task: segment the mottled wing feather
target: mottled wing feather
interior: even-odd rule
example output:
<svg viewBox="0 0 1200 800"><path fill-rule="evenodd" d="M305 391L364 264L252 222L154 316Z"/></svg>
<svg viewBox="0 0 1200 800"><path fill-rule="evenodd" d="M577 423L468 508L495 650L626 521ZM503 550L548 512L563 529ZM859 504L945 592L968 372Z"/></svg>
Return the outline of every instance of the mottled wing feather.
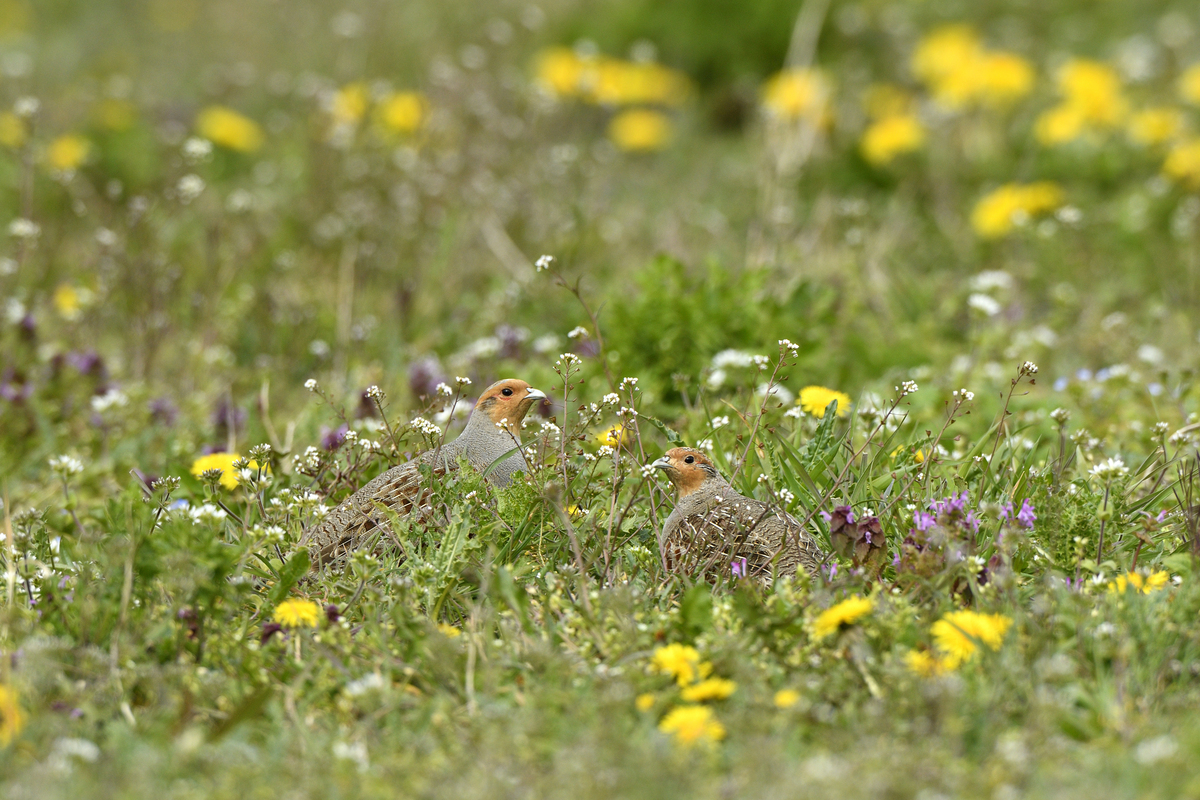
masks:
<svg viewBox="0 0 1200 800"><path fill-rule="evenodd" d="M813 573L824 556L813 539L791 516L772 509L761 502L739 498L712 506L707 512L693 513L682 518L663 543L664 562L669 570L720 578L731 575L733 562L745 558L747 576L768 579L774 574L793 574L798 565Z"/></svg>
<svg viewBox="0 0 1200 800"><path fill-rule="evenodd" d="M321 566L337 561L356 550L380 529L390 535L389 521L392 515L418 521L432 514L429 502L431 491L420 471L420 461L412 461L388 470L351 495L325 517L320 523L309 530L301 542L309 546L314 565ZM433 470L433 477L444 475L445 469L440 467Z"/></svg>

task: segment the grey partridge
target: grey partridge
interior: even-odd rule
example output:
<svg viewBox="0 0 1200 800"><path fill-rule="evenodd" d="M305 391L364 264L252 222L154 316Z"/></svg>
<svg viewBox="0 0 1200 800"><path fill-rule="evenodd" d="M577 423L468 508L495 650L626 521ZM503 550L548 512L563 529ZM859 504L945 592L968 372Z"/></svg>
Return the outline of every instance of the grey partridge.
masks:
<svg viewBox="0 0 1200 800"><path fill-rule="evenodd" d="M378 527L385 529L392 514L419 520L430 515L429 499L431 488L421 474L421 466L430 465L434 479L458 468L460 457L481 471L492 468L487 478L496 486L507 486L514 474L525 470L525 459L519 451L492 465L519 445L520 423L534 404L546 398L545 394L520 379L504 379L488 387L479 398L464 430L456 439L435 449L424 452L404 464L393 467L369 482L340 504L304 534L300 543L309 547L313 565L319 567L335 562L363 545Z"/></svg>
<svg viewBox="0 0 1200 800"><path fill-rule="evenodd" d="M676 506L663 525L660 546L665 566L672 572L703 575L712 580L739 573L768 582L776 575L792 575L800 565L810 574L815 574L825 555L799 522L781 509L755 499L742 496L720 475L707 455L693 448L679 447L670 450L651 465L664 471L678 493Z"/></svg>

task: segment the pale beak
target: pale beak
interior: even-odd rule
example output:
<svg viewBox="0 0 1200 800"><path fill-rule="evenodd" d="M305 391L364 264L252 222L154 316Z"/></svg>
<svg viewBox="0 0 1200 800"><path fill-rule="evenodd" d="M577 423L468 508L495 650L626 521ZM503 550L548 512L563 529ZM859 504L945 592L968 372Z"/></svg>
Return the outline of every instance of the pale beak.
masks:
<svg viewBox="0 0 1200 800"><path fill-rule="evenodd" d="M650 467L654 468L666 470L670 468L670 459L666 455L651 463Z"/></svg>
<svg viewBox="0 0 1200 800"><path fill-rule="evenodd" d="M527 388L527 394L526 399L543 400L547 398L546 394L539 390L532 387Z"/></svg>

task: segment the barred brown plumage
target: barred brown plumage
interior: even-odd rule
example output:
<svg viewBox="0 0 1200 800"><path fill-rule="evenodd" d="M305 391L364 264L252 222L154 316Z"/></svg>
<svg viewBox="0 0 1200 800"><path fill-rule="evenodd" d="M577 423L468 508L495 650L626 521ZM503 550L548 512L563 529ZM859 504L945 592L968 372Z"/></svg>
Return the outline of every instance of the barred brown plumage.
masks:
<svg viewBox="0 0 1200 800"><path fill-rule="evenodd" d="M707 455L696 449L679 447L670 450L651 466L664 470L677 491L677 505L663 525L660 544L664 565L672 572L704 576L709 579L725 578L733 573L735 563L745 575L769 582L773 577L793 574L800 566L812 575L826 556L798 521L781 509L755 499L742 496L720 475Z"/></svg>
<svg viewBox="0 0 1200 800"><path fill-rule="evenodd" d="M457 468L459 459L464 458L477 469L484 470L519 445L519 425L534 404L546 398L544 393L517 379L506 379L489 386L480 397L463 433L453 441L419 455L407 463L391 468L362 487L306 532L300 543L309 547L314 566L321 567L338 561L364 544L378 527L385 530L391 514L419 520L429 517L432 488L422 475L421 466L429 465L434 481ZM493 484L506 487L514 474L525 470L525 457L518 451L494 466L488 477Z"/></svg>

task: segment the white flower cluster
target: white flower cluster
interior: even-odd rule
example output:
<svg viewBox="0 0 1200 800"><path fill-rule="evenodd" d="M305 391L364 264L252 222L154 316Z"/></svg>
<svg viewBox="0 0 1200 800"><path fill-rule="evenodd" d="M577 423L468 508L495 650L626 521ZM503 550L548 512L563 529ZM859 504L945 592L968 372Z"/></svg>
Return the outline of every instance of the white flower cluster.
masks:
<svg viewBox="0 0 1200 800"><path fill-rule="evenodd" d="M556 259L554 256L548 255L542 255L536 260L535 264L536 272L541 272L549 269L553 264Z"/></svg>
<svg viewBox="0 0 1200 800"><path fill-rule="evenodd" d="M753 355L753 363L756 368L761 369L765 369L770 366L771 362L770 359L762 355Z"/></svg>
<svg viewBox="0 0 1200 800"><path fill-rule="evenodd" d="M37 238L41 232L40 226L31 220L24 218L16 218L9 223L8 230L9 234L14 238L31 240Z"/></svg>
<svg viewBox="0 0 1200 800"><path fill-rule="evenodd" d="M1022 365L1019 371L1019 375L1034 375L1038 373L1038 366L1034 363L1030 361L1025 361Z"/></svg>
<svg viewBox="0 0 1200 800"><path fill-rule="evenodd" d="M49 464L51 470L62 475L64 477L82 472L84 468L82 462L78 459L68 455L50 457Z"/></svg>
<svg viewBox="0 0 1200 800"><path fill-rule="evenodd" d="M805 413L800 406L795 406L784 412L784 416L789 418L798 419L804 417ZM861 415L862 410L860 410Z"/></svg>
<svg viewBox="0 0 1200 800"><path fill-rule="evenodd" d="M597 456L602 458L605 457L610 457L614 455L616 451L613 447L606 445L601 445L597 451Z"/></svg>
<svg viewBox="0 0 1200 800"><path fill-rule="evenodd" d="M91 398L91 405L93 410L97 413L102 413L114 407L122 407L128 404L128 398L122 391L115 389L110 389L102 395L96 395Z"/></svg>
<svg viewBox="0 0 1200 800"><path fill-rule="evenodd" d="M1071 413L1068 409L1059 407L1050 412L1050 419L1060 425L1064 424L1070 419Z"/></svg>
<svg viewBox="0 0 1200 800"><path fill-rule="evenodd" d="M615 412L615 416L623 419L627 417L636 417L637 413L635 409L628 407L621 407Z"/></svg>
<svg viewBox="0 0 1200 800"><path fill-rule="evenodd" d="M566 352L568 353L562 353L555 362L556 366L561 367L565 365L568 367L581 364L582 362L580 358L573 353Z"/></svg>
<svg viewBox="0 0 1200 800"><path fill-rule="evenodd" d="M454 391L450 386L443 382L439 382L435 388L436 394L447 397L453 395Z"/></svg>
<svg viewBox="0 0 1200 800"><path fill-rule="evenodd" d="M462 376L456 376L454 380L456 385L461 388L465 388L473 384L470 378Z"/></svg>
<svg viewBox="0 0 1200 800"><path fill-rule="evenodd" d="M964 402L968 402L974 399L974 393L964 388L953 391L952 396L956 399L960 399Z"/></svg>
<svg viewBox="0 0 1200 800"><path fill-rule="evenodd" d="M636 377L627 377L622 379L619 387L621 391L630 390L637 390L638 378Z"/></svg>
<svg viewBox="0 0 1200 800"><path fill-rule="evenodd" d="M200 176L193 173L184 176L177 182L176 189L180 202L184 204L189 203L203 193L206 185L204 181Z"/></svg>
<svg viewBox="0 0 1200 800"><path fill-rule="evenodd" d="M1098 464L1090 470L1090 474L1098 478L1103 481L1110 481L1127 475L1129 471L1120 457L1112 457Z"/></svg>
<svg viewBox="0 0 1200 800"><path fill-rule="evenodd" d="M561 435L561 431L557 425L548 421L541 422L540 431L543 435L557 437Z"/></svg>
<svg viewBox="0 0 1200 800"><path fill-rule="evenodd" d="M640 469L641 477L645 479L649 479L653 476L657 469L651 464L643 464Z"/></svg>
<svg viewBox="0 0 1200 800"><path fill-rule="evenodd" d="M206 139L198 137L189 137L183 144L181 150L186 161L190 164L197 164L208 160L213 151L213 146L211 142Z"/></svg>
<svg viewBox="0 0 1200 800"><path fill-rule="evenodd" d="M382 403L385 398L384 392L376 385L373 384L368 387L365 393L368 398L378 403Z"/></svg>
<svg viewBox="0 0 1200 800"><path fill-rule="evenodd" d="M914 381L910 380L906 380L901 383L901 385L894 388L899 393L901 397L905 397L915 393L919 390L919 385Z"/></svg>
<svg viewBox="0 0 1200 800"><path fill-rule="evenodd" d="M309 379L304 382L304 388L311 392L316 392L318 385L316 380L312 378Z"/></svg>
<svg viewBox="0 0 1200 800"><path fill-rule="evenodd" d="M727 416L719 416L713 418L710 424L713 431L728 425L731 419Z"/></svg>
<svg viewBox="0 0 1200 800"><path fill-rule="evenodd" d="M969 308L981 312L984 316L993 317L1000 313L1002 307L1000 303L988 294L980 293L974 293L968 296L967 303Z"/></svg>
<svg viewBox="0 0 1200 800"><path fill-rule="evenodd" d="M567 333L569 339L585 339L589 338L589 332L584 326L577 326Z"/></svg>
<svg viewBox="0 0 1200 800"><path fill-rule="evenodd" d="M440 436L441 430L437 425L421 417L416 417L409 423L409 427L424 435L433 437ZM346 432L348 436L352 432Z"/></svg>
<svg viewBox="0 0 1200 800"><path fill-rule="evenodd" d="M219 522L228 516L224 509L210 503L205 503L188 509L188 515L194 525Z"/></svg>
<svg viewBox="0 0 1200 800"><path fill-rule="evenodd" d="M612 392L605 395L604 396L601 401L603 405L618 405L620 402L620 397L616 392Z"/></svg>
<svg viewBox="0 0 1200 800"><path fill-rule="evenodd" d="M711 453L714 449L714 441L710 438L706 438L697 442L696 447L697 449L704 450Z"/></svg>
<svg viewBox="0 0 1200 800"><path fill-rule="evenodd" d="M788 339L784 338L777 341L781 349L786 349L789 353L791 357L798 357L799 353L799 346Z"/></svg>
<svg viewBox="0 0 1200 800"><path fill-rule="evenodd" d="M1158 421L1153 427L1155 434L1161 436L1166 434L1170 427L1168 422L1163 421Z"/></svg>
<svg viewBox="0 0 1200 800"><path fill-rule="evenodd" d="M781 502L785 506L791 506L795 499L794 494L789 490L785 488L780 488L777 493Z"/></svg>

